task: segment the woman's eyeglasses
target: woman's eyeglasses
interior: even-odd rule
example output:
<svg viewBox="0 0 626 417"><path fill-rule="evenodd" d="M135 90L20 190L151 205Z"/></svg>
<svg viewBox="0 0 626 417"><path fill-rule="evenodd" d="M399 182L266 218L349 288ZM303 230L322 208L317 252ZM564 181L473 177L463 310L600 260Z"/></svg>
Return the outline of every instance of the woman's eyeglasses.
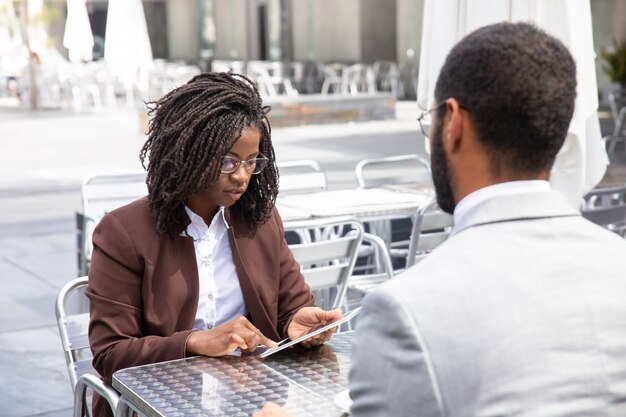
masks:
<svg viewBox="0 0 626 417"><path fill-rule="evenodd" d="M238 158L231 156L224 156L221 163L220 172L228 174L235 172L240 166L242 163L247 173L255 175L261 173L266 166L269 161L269 159L265 157L260 154L260 157L255 158L247 160L241 160Z"/></svg>

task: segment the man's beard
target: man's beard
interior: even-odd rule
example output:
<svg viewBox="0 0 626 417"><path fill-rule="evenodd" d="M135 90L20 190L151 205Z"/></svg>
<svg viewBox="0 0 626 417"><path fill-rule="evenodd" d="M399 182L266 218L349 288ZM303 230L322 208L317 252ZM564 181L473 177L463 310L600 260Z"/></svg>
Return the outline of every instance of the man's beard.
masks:
<svg viewBox="0 0 626 417"><path fill-rule="evenodd" d="M431 153L431 167L432 177L436 194L437 203L442 210L447 213L452 214L456 206L450 182L450 175L448 167L447 160L443 147L442 138L443 125L439 124L433 131L433 137Z"/></svg>

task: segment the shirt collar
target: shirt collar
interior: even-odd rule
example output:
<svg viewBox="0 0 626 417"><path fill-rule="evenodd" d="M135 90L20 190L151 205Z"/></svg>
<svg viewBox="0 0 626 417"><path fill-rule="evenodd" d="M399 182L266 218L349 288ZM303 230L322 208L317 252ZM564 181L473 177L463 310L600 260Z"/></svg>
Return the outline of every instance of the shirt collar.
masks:
<svg viewBox="0 0 626 417"><path fill-rule="evenodd" d="M533 192L548 192L551 190L549 182L544 180L525 180L521 181L513 181L495 184L480 189L469 194L458 203L453 214L455 224L461 224L462 218L475 207L479 205L483 202L497 196L512 195Z"/></svg>
<svg viewBox="0 0 626 417"><path fill-rule="evenodd" d="M205 223L203 218L194 212L187 206L185 204L184 208L190 220L189 224L186 228L180 235L183 236L190 236L195 240L199 240L207 236L210 230L225 230L231 227L230 226L225 215L225 208L220 206L216 214L213 218L209 226Z"/></svg>

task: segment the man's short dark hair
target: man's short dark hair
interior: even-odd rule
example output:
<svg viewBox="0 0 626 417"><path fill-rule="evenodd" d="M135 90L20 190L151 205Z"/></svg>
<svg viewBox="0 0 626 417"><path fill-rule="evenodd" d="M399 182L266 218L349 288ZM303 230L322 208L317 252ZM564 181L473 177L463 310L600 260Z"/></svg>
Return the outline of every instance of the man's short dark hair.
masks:
<svg viewBox="0 0 626 417"><path fill-rule="evenodd" d="M468 110L480 140L487 148L491 156L491 169L497 175L505 171L520 174L533 174L550 169L558 152L564 141L573 112L576 93L576 69L574 61L566 47L558 40L533 25L526 23L499 23L478 29L465 37L451 50L441 70L435 89L435 98L438 103L452 97ZM443 106L438 113L440 121L446 110Z"/></svg>

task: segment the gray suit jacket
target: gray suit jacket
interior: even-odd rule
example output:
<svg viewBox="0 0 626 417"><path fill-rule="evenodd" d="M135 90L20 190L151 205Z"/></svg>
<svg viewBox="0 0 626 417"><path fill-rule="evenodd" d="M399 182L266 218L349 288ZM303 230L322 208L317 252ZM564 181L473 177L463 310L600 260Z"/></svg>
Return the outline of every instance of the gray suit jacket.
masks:
<svg viewBox="0 0 626 417"><path fill-rule="evenodd" d="M550 192L493 198L472 210L455 228L451 237L420 263L368 295L358 320L350 382L353 417L374 416L530 416L534 417L579 416L626 416L626 240L583 219L558 193Z"/></svg>

